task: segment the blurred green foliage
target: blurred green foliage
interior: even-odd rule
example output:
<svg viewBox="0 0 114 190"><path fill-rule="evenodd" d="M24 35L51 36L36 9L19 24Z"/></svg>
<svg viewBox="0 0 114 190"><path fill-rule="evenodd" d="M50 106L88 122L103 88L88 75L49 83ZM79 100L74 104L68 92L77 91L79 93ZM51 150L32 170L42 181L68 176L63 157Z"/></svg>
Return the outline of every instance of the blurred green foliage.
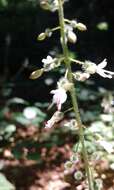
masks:
<svg viewBox="0 0 114 190"><path fill-rule="evenodd" d="M28 7L35 6L39 3L38 2L37 0L23 0L25 1L21 0L0 0L0 8L6 8L13 7L17 7L21 9L24 8Z"/></svg>

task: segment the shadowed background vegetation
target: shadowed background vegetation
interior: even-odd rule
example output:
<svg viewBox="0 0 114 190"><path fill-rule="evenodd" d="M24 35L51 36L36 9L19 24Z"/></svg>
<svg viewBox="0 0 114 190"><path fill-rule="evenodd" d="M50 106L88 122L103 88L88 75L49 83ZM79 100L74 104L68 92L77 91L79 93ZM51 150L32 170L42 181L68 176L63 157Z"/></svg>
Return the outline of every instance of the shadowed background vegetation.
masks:
<svg viewBox="0 0 114 190"><path fill-rule="evenodd" d="M59 46L58 41L59 37L56 32L52 37L43 42L37 42L37 35L41 32L45 30L45 28L52 27L57 25L57 13L51 13L48 11L44 11L40 8L38 0L31 1L29 0L22 1L14 0L10 1L6 0L1 0L0 3L0 60L1 86L5 84L11 87L11 92L7 95L13 96L17 96L26 98L30 100L36 99L36 93L40 99L45 98L40 92L39 87L43 91L46 89L45 86L41 85L40 80L34 81L29 80L29 74L36 68L38 68L42 66L41 60L48 55L48 53L54 49L56 51L61 51L56 47ZM114 10L113 12L114 5L114 1L100 0L102 1L94 0L81 0L76 2L75 0L71 0L65 4L65 13L66 17L76 19L86 24L89 30L85 33L77 33L78 39L77 44L72 46L71 48L81 60L87 59L98 63L104 58L108 58L108 68L113 71L114 65L113 67L114 57L113 53L114 47L114 35L113 37L114 29ZM105 85L110 88L112 88L112 82L105 81ZM104 23L108 25L100 28L98 25L100 23ZM103 82L99 82L99 84L104 84L103 79L99 79ZM38 85L39 89L36 89L36 85ZM26 89L26 94L22 92ZM32 88L32 95L30 89L30 88Z"/></svg>

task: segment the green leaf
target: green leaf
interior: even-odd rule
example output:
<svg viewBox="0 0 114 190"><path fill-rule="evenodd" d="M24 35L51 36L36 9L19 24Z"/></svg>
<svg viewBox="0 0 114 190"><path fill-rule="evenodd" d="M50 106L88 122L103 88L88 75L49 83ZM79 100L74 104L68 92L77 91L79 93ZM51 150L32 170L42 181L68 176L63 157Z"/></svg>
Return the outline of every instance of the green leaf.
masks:
<svg viewBox="0 0 114 190"><path fill-rule="evenodd" d="M19 149L14 148L12 151L13 156L17 159L21 159L23 155L23 152Z"/></svg>
<svg viewBox="0 0 114 190"><path fill-rule="evenodd" d="M16 126L14 124L10 124L4 121L3 120L0 124L0 139L7 139L8 140L16 130Z"/></svg>
<svg viewBox="0 0 114 190"><path fill-rule="evenodd" d="M16 97L15 98L9 99L7 102L7 104L8 106L12 104L21 104L28 105L29 103L23 99Z"/></svg>
<svg viewBox="0 0 114 190"><path fill-rule="evenodd" d="M29 153L27 156L28 159L31 160L36 160L40 162L41 161L41 157L39 153L38 155L38 152L33 152L35 153Z"/></svg>
<svg viewBox="0 0 114 190"><path fill-rule="evenodd" d="M27 125L30 124L30 120L26 119L23 115L22 113L13 113L12 116L13 120L23 125Z"/></svg>
<svg viewBox="0 0 114 190"><path fill-rule="evenodd" d="M39 69L32 72L29 78L34 80L35 79L39 78L41 75L42 77L42 75L44 71L43 67L42 69Z"/></svg>
<svg viewBox="0 0 114 190"><path fill-rule="evenodd" d="M40 108L46 108L50 105L49 104L48 102L40 103L42 102L37 102L33 105Z"/></svg>
<svg viewBox="0 0 114 190"><path fill-rule="evenodd" d="M13 124L10 124L6 126L5 132L7 133L11 133L15 132L16 128L17 127Z"/></svg>

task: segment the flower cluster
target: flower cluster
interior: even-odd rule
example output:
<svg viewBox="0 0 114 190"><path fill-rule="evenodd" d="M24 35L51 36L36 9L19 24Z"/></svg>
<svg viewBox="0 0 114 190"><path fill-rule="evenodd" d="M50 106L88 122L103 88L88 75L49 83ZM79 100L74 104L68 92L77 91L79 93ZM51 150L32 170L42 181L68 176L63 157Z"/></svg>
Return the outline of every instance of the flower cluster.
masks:
<svg viewBox="0 0 114 190"><path fill-rule="evenodd" d="M79 23L75 20L71 20L65 19L65 24L66 22L65 27L66 41L67 43L67 41L71 43L76 43L77 41L77 37L74 31L72 30L77 29L81 31L86 31L87 30L86 25L82 24L84 23Z"/></svg>

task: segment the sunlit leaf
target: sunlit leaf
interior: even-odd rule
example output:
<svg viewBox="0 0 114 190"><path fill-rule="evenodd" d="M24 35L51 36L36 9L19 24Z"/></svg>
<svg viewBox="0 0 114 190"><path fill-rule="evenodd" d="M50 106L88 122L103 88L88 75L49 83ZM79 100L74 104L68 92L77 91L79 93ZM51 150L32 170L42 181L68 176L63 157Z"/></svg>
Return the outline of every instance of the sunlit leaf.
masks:
<svg viewBox="0 0 114 190"><path fill-rule="evenodd" d="M10 133L11 133L15 132L16 128L17 127L13 124L10 124L6 126L5 132Z"/></svg>
<svg viewBox="0 0 114 190"><path fill-rule="evenodd" d="M47 115L38 108L34 106L30 106L32 107L26 107L23 111L23 116L24 114L25 118L30 119L35 119L36 117L37 116L45 118L46 116Z"/></svg>
<svg viewBox="0 0 114 190"><path fill-rule="evenodd" d="M15 190L15 189L14 185L10 183L7 179L4 174L0 173L0 190Z"/></svg>
<svg viewBox="0 0 114 190"><path fill-rule="evenodd" d="M23 113L24 117L28 119L32 119L36 118L37 114L37 108L35 107L26 107L23 111Z"/></svg>

